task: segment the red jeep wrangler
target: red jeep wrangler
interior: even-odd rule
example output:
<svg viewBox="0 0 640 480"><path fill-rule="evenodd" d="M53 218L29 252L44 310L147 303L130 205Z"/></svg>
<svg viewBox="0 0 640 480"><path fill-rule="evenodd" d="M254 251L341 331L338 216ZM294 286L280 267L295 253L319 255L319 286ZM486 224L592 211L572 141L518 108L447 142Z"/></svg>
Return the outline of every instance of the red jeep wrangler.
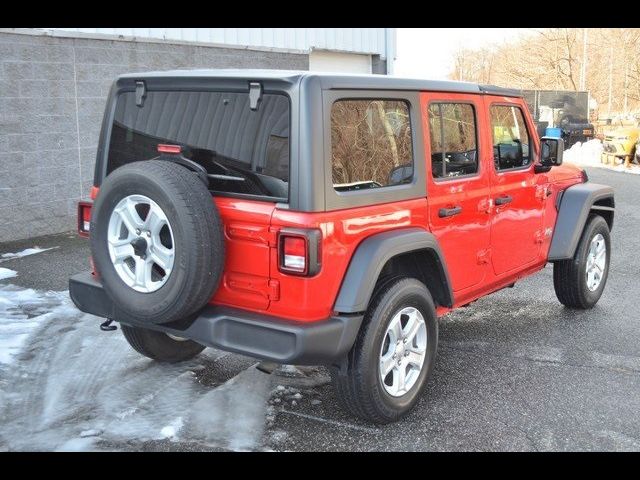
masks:
<svg viewBox="0 0 640 480"><path fill-rule="evenodd" d="M191 358L208 346L285 364L323 364L329 366L339 399L351 413L381 424L396 420L414 406L433 368L438 338L438 316L505 287L553 262L555 291L560 302L571 308L590 308L599 300L607 280L615 199L611 187L589 183L585 171L562 165L562 140L538 137L526 104L518 92L490 86L444 81L413 80L382 76L333 75L308 72L197 70L121 75L113 85L106 108L96 160L93 203L80 203L79 230L90 237L93 270L70 278L70 296L81 310L118 323L132 348L153 359L172 362Z"/></svg>

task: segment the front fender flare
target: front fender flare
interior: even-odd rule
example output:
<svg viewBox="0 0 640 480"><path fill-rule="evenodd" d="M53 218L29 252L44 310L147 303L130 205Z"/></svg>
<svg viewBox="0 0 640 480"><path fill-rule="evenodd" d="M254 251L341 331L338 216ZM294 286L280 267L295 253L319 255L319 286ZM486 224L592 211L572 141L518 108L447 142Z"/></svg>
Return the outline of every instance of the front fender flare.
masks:
<svg viewBox="0 0 640 480"><path fill-rule="evenodd" d="M605 207L593 206L596 202L606 199L613 199L614 191L612 187L588 182L569 187L562 194L558 210L558 214L548 256L549 261L563 260L573 258L589 214L594 209L607 209L613 211L613 207Z"/></svg>
<svg viewBox="0 0 640 480"><path fill-rule="evenodd" d="M453 305L453 295L444 257L437 240L432 233L419 228L408 228L375 234L363 241L358 247L351 260L334 306L335 311L343 313L353 313L365 311L368 305L376 283L382 269L389 260L398 255L421 250L429 250L436 260L439 276L445 282L444 289L447 299L448 307Z"/></svg>

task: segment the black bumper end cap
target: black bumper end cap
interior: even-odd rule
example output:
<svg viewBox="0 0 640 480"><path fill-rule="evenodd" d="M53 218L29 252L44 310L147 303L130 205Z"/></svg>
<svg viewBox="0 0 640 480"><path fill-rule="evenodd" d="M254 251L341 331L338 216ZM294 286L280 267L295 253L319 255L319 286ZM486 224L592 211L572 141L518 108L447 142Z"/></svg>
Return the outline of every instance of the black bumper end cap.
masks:
<svg viewBox="0 0 640 480"><path fill-rule="evenodd" d="M101 317L112 319L114 318L114 307L113 303L104 290L102 284L98 281L94 275L89 272L84 272L71 277L69 281L69 294L72 300L79 310Z"/></svg>

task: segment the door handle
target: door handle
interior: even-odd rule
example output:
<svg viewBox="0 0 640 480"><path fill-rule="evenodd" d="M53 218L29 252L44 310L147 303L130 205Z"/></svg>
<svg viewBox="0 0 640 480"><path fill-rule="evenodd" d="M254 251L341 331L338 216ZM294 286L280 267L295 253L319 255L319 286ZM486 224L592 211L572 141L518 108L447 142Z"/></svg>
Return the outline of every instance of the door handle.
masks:
<svg viewBox="0 0 640 480"><path fill-rule="evenodd" d="M454 206L456 207L448 208L443 208L439 209L438 213L439 217L448 217L456 215L462 212L462 207L460 206Z"/></svg>
<svg viewBox="0 0 640 480"><path fill-rule="evenodd" d="M495 199L495 204L498 205L503 205L512 202L513 198L511 196L507 195L501 197L499 197Z"/></svg>

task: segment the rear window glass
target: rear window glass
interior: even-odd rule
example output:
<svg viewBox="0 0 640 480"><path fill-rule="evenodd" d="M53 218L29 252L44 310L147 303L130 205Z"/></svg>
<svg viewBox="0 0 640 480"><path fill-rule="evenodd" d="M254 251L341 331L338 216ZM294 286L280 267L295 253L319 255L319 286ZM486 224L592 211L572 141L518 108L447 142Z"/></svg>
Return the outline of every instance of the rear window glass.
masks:
<svg viewBox="0 0 640 480"><path fill-rule="evenodd" d="M250 110L249 93L209 92L179 92L149 91L142 107L136 105L135 92L124 92L118 97L109 146L107 174L125 164L135 161L152 159L159 155L157 148L159 144L182 145L183 155L205 167L210 176L210 189L217 192L275 198L280 200L288 198L289 163L290 108L287 96L276 94L263 94L258 110Z"/></svg>

